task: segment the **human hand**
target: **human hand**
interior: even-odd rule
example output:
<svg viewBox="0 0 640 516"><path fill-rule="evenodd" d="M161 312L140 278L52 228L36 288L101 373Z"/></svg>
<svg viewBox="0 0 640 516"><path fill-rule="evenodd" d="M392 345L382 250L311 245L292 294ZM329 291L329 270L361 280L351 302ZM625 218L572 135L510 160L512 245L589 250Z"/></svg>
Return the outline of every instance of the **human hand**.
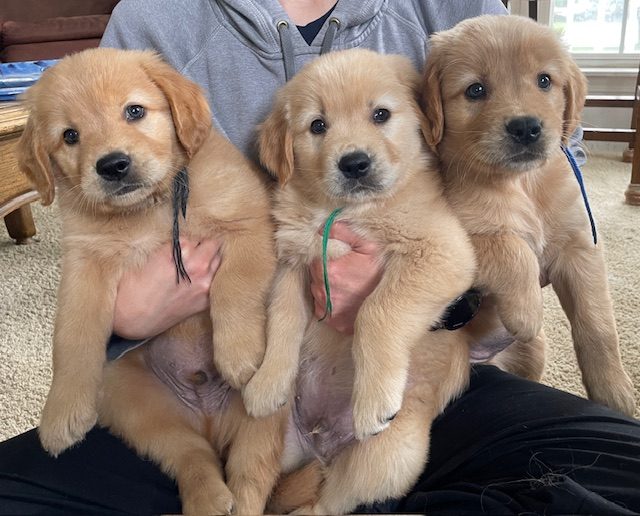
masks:
<svg viewBox="0 0 640 516"><path fill-rule="evenodd" d="M377 286L382 276L383 268L380 258L380 249L377 243L366 240L355 234L345 222L337 222L331 227L329 237L347 243L352 250L340 258L329 260L327 264L327 270L331 289L332 313L324 320L328 325L339 332L347 334L353 334L356 316L364 300ZM314 312L316 317L321 318L325 315L326 299L323 271L322 259L315 259L310 266L311 284L311 291L314 301Z"/></svg>
<svg viewBox="0 0 640 516"><path fill-rule="evenodd" d="M197 242L181 238L182 259L192 283L185 280L176 283L176 271L172 256L172 247L170 243L165 244L151 254L148 261L142 268L125 272L118 286L113 323L113 332L124 338L134 340L148 338L159 334L191 316L208 309L210 284L221 261L219 251L221 242L216 240L208 240Z"/></svg>

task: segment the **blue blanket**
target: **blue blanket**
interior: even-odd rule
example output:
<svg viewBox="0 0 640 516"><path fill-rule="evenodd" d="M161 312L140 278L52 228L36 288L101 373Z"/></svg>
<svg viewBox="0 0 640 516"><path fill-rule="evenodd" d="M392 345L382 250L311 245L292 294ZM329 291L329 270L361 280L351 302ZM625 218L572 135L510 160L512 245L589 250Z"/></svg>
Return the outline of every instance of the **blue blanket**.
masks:
<svg viewBox="0 0 640 516"><path fill-rule="evenodd" d="M55 64L58 60L42 60L40 61L14 62L4 63L0 63L0 100L14 100L29 87L37 81L45 70Z"/></svg>

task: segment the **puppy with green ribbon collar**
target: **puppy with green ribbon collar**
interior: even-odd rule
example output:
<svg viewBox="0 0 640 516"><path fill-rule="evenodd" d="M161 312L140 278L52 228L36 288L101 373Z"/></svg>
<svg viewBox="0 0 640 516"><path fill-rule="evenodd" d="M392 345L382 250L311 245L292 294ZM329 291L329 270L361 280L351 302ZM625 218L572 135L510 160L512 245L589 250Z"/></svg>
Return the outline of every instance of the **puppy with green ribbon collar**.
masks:
<svg viewBox="0 0 640 516"><path fill-rule="evenodd" d="M292 415L283 458L284 472L292 471L314 459L326 464L317 504L300 510L312 514L340 514L352 511L357 505L400 495L416 481L428 453L430 424L449 401L463 390L469 379L469 347L464 333L457 331L428 331L442 320L449 304L472 286L476 261L467 235L444 199L439 174L427 154L420 134L421 118L415 97L416 73L410 62L398 56L385 56L361 49L328 54L311 62L283 87L259 133L260 160L279 181L274 193L273 210L278 267L268 306L267 347L262 365L242 391L248 413L258 417L271 413L289 401ZM339 332L327 323L331 313L331 286L328 276L328 261L352 253L349 243L330 237L331 225L343 221L358 236L377 245L382 274L379 283L358 308L352 335ZM323 258L327 303L326 317L316 318L309 284L311 263ZM403 464L403 468L370 468L371 464Z"/></svg>

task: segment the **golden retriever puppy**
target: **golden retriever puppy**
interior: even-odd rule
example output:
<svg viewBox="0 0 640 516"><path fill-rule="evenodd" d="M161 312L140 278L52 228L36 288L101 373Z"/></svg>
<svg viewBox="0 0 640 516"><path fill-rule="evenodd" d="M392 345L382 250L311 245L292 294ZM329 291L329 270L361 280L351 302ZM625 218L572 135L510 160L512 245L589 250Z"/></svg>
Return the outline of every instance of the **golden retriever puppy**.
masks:
<svg viewBox="0 0 640 516"><path fill-rule="evenodd" d="M39 433L44 448L55 456L81 439L98 419L177 479L185 513L206 514L237 512L248 514L261 512L278 473L283 428L282 413L258 421L246 414L238 388L245 384L262 360L266 338L266 295L276 266L268 192L260 173L226 139L211 130L210 110L200 89L150 52L92 49L66 58L46 72L27 95L30 116L20 143L20 165L39 190L44 204L52 203L56 183L63 222L63 256L53 348L53 381L43 413ZM178 233L197 241L208 238L222 239L222 260L211 287L211 311L194 316L105 367L105 346L110 334L118 282L125 270L141 266L154 249L173 238L178 280L189 281L182 265Z"/></svg>
<svg viewBox="0 0 640 516"><path fill-rule="evenodd" d="M633 386L622 365L601 243L595 244L579 185L562 149L579 122L586 94L586 79L552 30L528 19L514 16L484 16L464 21L452 29L433 35L429 43L430 49L425 68L422 101L426 115L425 138L441 161L446 195L471 237L478 261L476 284L489 294L489 311L494 311L512 336L524 343L537 339L542 325L542 286L551 283L570 321L577 358L589 398L631 415L634 409Z"/></svg>
<svg viewBox="0 0 640 516"><path fill-rule="evenodd" d="M273 211L276 222L276 246L279 263L268 309L267 347L264 362L242 392L249 414L264 415L274 411L296 393L283 459L283 473L294 471L318 459L323 465L322 486L315 504L300 510L304 513L335 514L349 512L359 504L403 495L416 480L427 460L430 423L468 383L468 345L457 332L429 332L449 303L469 287L474 275L474 255L466 234L446 203L437 170L432 166L420 133L420 113L417 101L417 73L406 58L382 55L363 49L337 52L316 59L297 74L277 95L274 108L260 129L259 149L262 162L279 180ZM337 219L347 221L356 233L381 245L385 271L381 282L359 309L353 336L343 335L314 318L308 275L309 262L323 254L321 230L335 209L341 209ZM334 259L350 250L344 242L328 239L327 256Z"/></svg>

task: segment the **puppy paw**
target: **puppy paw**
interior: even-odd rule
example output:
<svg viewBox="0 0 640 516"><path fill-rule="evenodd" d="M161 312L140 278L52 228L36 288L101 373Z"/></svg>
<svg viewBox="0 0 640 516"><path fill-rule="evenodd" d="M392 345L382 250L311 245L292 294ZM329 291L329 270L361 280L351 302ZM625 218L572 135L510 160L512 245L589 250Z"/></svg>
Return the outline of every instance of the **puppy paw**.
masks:
<svg viewBox="0 0 640 516"><path fill-rule="evenodd" d="M181 495L182 503L182 511L185 516L220 515L232 515L235 511L235 500L230 490L224 486L220 486L215 489L205 487L199 490L192 492L187 495Z"/></svg>
<svg viewBox="0 0 640 516"><path fill-rule="evenodd" d="M262 361L264 354L264 346L244 339L232 345L222 346L214 341L214 363L218 371L227 382L235 389L239 390L246 385L258 369Z"/></svg>
<svg viewBox="0 0 640 516"><path fill-rule="evenodd" d="M287 375L281 374L271 374L260 368L253 376L242 390L242 396L247 413L251 416L257 418L265 417L274 413L287 403L290 395L291 387L291 383Z"/></svg>
<svg viewBox="0 0 640 516"><path fill-rule="evenodd" d="M294 515L304 516L321 515L326 515L332 513L324 509L320 505L316 504L314 505L309 505L301 507L289 513L289 514Z"/></svg>
<svg viewBox="0 0 640 516"><path fill-rule="evenodd" d="M50 395L42 412L40 425L38 431L40 441L44 449L51 455L55 457L84 438L86 434L97 423L97 414L94 403L90 401L87 397L81 398L69 396L66 403L53 400L64 400L65 397L58 394Z"/></svg>
<svg viewBox="0 0 640 516"><path fill-rule="evenodd" d="M539 289L528 296L513 296L498 303L498 311L501 320L508 332L517 340L524 342L529 342L538 336L541 330L543 322L543 315L542 296L541 289Z"/></svg>
<svg viewBox="0 0 640 516"><path fill-rule="evenodd" d="M590 399L629 416L633 417L635 410L635 392L632 381L624 371L620 371L608 376L608 380L601 380L596 383L590 381L586 388Z"/></svg>
<svg viewBox="0 0 640 516"><path fill-rule="evenodd" d="M399 392L388 389L386 395L364 396L357 395L354 389L353 416L355 438L360 441L364 440L369 437L376 435L385 430L391 423L401 408L403 397L403 389L394 389Z"/></svg>

